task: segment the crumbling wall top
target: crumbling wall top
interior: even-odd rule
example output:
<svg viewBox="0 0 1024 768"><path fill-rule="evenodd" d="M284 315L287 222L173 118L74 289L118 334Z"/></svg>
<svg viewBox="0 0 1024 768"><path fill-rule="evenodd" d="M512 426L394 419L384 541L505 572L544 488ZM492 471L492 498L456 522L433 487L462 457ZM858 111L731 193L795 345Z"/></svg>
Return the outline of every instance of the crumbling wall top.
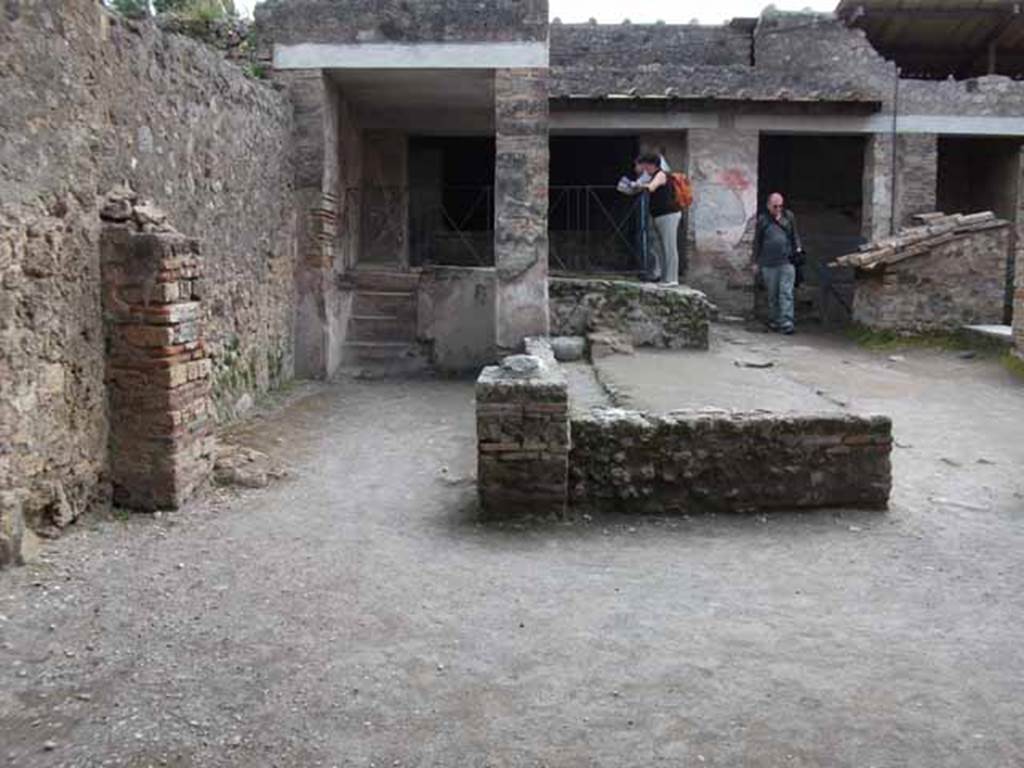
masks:
<svg viewBox="0 0 1024 768"><path fill-rule="evenodd" d="M550 30L551 66L612 68L630 69L642 65L711 65L716 66L747 65L751 63L751 37L746 31L727 26L647 24L599 25L595 24L553 24Z"/></svg>
<svg viewBox="0 0 1024 768"><path fill-rule="evenodd" d="M281 44L320 43L350 43L546 42L548 34L548 0L396 0L268 0L255 8L256 24L262 39Z"/></svg>

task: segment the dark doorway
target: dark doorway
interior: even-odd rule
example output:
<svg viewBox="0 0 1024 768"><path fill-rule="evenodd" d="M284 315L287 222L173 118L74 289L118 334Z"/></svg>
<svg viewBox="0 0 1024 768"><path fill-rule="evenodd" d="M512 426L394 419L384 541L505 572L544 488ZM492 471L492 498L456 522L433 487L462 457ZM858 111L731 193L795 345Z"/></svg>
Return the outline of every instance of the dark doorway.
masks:
<svg viewBox="0 0 1024 768"><path fill-rule="evenodd" d="M409 141L409 250L411 265L439 264L469 266L493 266L493 197L495 154L494 137L411 137Z"/></svg>
<svg viewBox="0 0 1024 768"><path fill-rule="evenodd" d="M549 256L552 270L566 272L639 272L641 268L639 252L640 227L638 198L620 194L615 187L622 175L632 176L634 160L640 147L635 136L557 136L550 139Z"/></svg>
<svg viewBox="0 0 1024 768"><path fill-rule="evenodd" d="M799 309L805 316L811 312L824 321L847 321L852 299L852 274L826 266L838 256L854 251L863 241L861 234L865 138L852 136L762 135L759 147L758 194L759 212L763 211L767 195L776 191L783 194L787 207L794 212L807 255L807 263L803 271L806 286L798 295Z"/></svg>

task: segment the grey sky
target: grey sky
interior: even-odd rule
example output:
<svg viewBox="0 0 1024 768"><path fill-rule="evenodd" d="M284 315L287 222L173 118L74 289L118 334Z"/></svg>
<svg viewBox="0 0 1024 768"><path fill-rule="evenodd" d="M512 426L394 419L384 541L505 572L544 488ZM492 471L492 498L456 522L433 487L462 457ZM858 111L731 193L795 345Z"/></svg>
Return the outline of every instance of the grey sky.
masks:
<svg viewBox="0 0 1024 768"><path fill-rule="evenodd" d="M620 0L549 0L551 15L567 22L585 21L592 17L603 23L619 23L628 15L631 21L638 23L662 20L666 22L682 23L697 19L700 23L713 24L738 16L757 16L768 3L763 0L719 0L712 2L705 0L638 0L627 5ZM839 0L776 0L772 4L782 10L800 10L807 8L819 11L829 11L834 9ZM250 15L252 7L258 0L235 0L235 5L242 14Z"/></svg>

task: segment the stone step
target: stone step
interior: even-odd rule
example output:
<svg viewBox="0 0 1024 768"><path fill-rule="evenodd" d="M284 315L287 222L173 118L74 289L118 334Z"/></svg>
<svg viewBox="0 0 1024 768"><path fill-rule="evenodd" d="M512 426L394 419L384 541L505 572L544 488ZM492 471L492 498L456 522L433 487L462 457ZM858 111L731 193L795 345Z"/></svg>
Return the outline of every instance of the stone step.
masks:
<svg viewBox="0 0 1024 768"><path fill-rule="evenodd" d="M417 289L419 281L419 274L415 272L408 272L377 270L365 270L355 269L346 276L346 280L360 290L409 292L414 293Z"/></svg>
<svg viewBox="0 0 1024 768"><path fill-rule="evenodd" d="M405 376L428 372L431 367L419 344L399 342L374 342L352 341L344 343L341 365L339 371L342 375L366 377Z"/></svg>
<svg viewBox="0 0 1024 768"><path fill-rule="evenodd" d="M400 342L411 343L415 341L416 335L416 321L415 316L376 315L372 314L355 314L350 317L347 340L354 342Z"/></svg>
<svg viewBox="0 0 1024 768"><path fill-rule="evenodd" d="M356 289L353 306L353 314L363 316L386 316L415 319L417 311L417 298L415 293L400 291L375 291Z"/></svg>

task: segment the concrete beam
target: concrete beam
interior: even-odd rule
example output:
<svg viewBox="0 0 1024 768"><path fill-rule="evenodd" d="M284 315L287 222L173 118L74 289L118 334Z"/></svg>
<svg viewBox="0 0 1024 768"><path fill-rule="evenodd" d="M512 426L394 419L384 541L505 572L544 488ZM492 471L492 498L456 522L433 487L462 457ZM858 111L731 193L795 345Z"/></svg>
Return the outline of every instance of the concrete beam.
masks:
<svg viewBox="0 0 1024 768"><path fill-rule="evenodd" d="M719 127L719 118L717 114L708 113L609 111L553 111L550 116L550 129L552 133L629 133L647 131L673 131L700 128L715 129Z"/></svg>
<svg viewBox="0 0 1024 768"><path fill-rule="evenodd" d="M306 43L274 46L273 65L276 70L303 69L461 69L548 68L548 44L541 42L489 42L485 43L430 43L400 44L396 43L334 44Z"/></svg>
<svg viewBox="0 0 1024 768"><path fill-rule="evenodd" d="M882 114L867 116L798 116L759 114L736 115L735 124L738 129L756 130L764 132L805 133L886 134L892 132L892 114ZM999 136L1024 136L1024 120L1018 117L942 115L900 115L896 122L896 133L901 134L921 134Z"/></svg>

